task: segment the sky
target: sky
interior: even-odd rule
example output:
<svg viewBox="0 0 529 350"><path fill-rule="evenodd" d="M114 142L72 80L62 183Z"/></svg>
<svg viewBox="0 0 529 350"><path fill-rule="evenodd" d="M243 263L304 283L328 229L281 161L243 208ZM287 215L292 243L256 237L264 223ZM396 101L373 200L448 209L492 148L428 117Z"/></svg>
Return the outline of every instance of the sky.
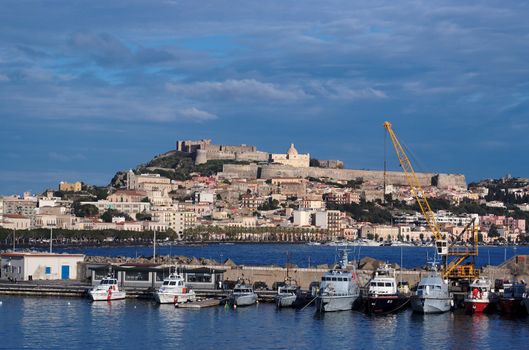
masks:
<svg viewBox="0 0 529 350"><path fill-rule="evenodd" d="M526 156L529 140L529 3L522 1L350 1L234 1L134 1L37 1L3 0L0 9L0 194L35 192L57 187L59 181L80 181L105 186L117 171L131 168L173 148L177 139L211 138L215 143L256 145L260 150L283 154L293 142L300 153L310 153L313 158L343 160L347 168L382 169L384 154L384 120L391 121L397 134L416 159L416 170L465 174L469 181L506 175L529 177L529 163ZM393 149L388 145L386 151L390 169L399 170Z"/></svg>

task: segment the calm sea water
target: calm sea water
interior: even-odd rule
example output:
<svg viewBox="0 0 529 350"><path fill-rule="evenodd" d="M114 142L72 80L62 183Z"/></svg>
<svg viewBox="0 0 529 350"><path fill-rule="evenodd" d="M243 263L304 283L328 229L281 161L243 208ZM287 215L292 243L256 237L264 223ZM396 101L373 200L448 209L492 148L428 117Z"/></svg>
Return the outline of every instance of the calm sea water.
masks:
<svg viewBox="0 0 529 350"><path fill-rule="evenodd" d="M63 348L68 349L293 349L416 349L424 348L479 349L507 348L514 349L526 349L529 336L529 317L509 319L495 315L472 316L457 312L438 315L414 315L409 310L397 315L377 317L370 317L358 312L348 311L325 314L321 317L315 316L314 309L309 307L301 311L284 309L277 312L273 304L263 304L234 310L221 307L198 310L176 309L169 305L159 306L152 302L137 300L115 301L111 303L92 303L85 299L0 296L0 349L30 348L37 349Z"/></svg>
<svg viewBox="0 0 529 350"><path fill-rule="evenodd" d="M157 247L157 255L178 255L190 257L199 257L213 259L220 261L230 258L238 264L259 266L266 265L279 265L284 266L287 261L287 255L290 262L302 267L333 263L337 256L337 248L326 246L311 246L303 244L236 244L232 245L214 244L197 246L169 246ZM403 267L411 268L425 265L427 257L432 257L434 253L434 248L401 247L350 247L350 259L357 259L367 256L393 263L401 264L401 256ZM519 247L481 247L475 263L479 266L490 264L497 265L517 254L529 254L529 246L521 246ZM152 247L99 247L95 248L71 249L56 249L56 251L105 256L152 256L153 252Z"/></svg>

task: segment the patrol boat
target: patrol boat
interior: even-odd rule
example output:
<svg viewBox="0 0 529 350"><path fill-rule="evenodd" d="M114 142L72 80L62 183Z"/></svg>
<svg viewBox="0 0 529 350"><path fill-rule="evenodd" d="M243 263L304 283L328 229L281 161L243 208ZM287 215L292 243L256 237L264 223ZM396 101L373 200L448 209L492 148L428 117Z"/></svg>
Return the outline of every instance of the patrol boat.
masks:
<svg viewBox="0 0 529 350"><path fill-rule="evenodd" d="M230 304L234 307L243 306L247 306L252 305L256 303L258 298L251 285L248 285L243 282L238 282L235 286L228 300Z"/></svg>
<svg viewBox="0 0 529 350"><path fill-rule="evenodd" d="M432 313L443 313L449 311L453 306L453 298L448 289L448 282L442 278L440 274L437 270L437 266L432 263L432 267L427 276L423 277L419 282L415 293L411 299L411 307L414 312L427 314Z"/></svg>
<svg viewBox="0 0 529 350"><path fill-rule="evenodd" d="M333 269L325 273L322 277L318 293L316 297L316 303L317 311L322 312L326 312L352 310L355 303L358 299L360 294L360 290L355 270L347 271L348 260L347 251L343 249L340 263Z"/></svg>
<svg viewBox="0 0 529 350"><path fill-rule="evenodd" d="M102 279L99 285L96 286L91 290L88 293L90 297L93 301L107 301L125 299L126 295L125 291L121 291L119 288L117 279L110 275Z"/></svg>
<svg viewBox="0 0 529 350"><path fill-rule="evenodd" d="M380 314L380 315L398 312L405 309L408 305L411 298L405 294L400 292L397 288L397 284L395 276L395 270L386 264L377 269L374 276L369 283L369 284L365 306L366 313L371 314Z"/></svg>
<svg viewBox="0 0 529 350"><path fill-rule="evenodd" d="M155 292L154 296L156 301L162 304L166 303L181 304L190 301L196 301L196 296L195 292L187 287L184 280L183 276L176 273L172 273L166 278L165 278L159 290Z"/></svg>

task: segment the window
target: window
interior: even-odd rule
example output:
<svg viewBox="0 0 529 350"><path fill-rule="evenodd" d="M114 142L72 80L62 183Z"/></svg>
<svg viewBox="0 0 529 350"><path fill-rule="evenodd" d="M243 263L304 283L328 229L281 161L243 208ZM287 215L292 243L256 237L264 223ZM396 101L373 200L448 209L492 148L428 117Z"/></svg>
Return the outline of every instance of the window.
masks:
<svg viewBox="0 0 529 350"><path fill-rule="evenodd" d="M384 287L384 282L377 282L377 286L380 287Z"/></svg>
<svg viewBox="0 0 529 350"><path fill-rule="evenodd" d="M176 285L176 281L170 281L169 285L174 286Z"/></svg>
<svg viewBox="0 0 529 350"><path fill-rule="evenodd" d="M50 273L51 275L51 268L50 266L46 266L45 269L45 274L49 275Z"/></svg>
<svg viewBox="0 0 529 350"><path fill-rule="evenodd" d="M187 276L187 281L190 282L209 283L211 282L211 275L207 274L193 273L188 273Z"/></svg>
<svg viewBox="0 0 529 350"><path fill-rule="evenodd" d="M338 278L334 277L333 276L332 281L336 281L337 279Z"/></svg>
<svg viewBox="0 0 529 350"><path fill-rule="evenodd" d="M385 285L387 287L391 287L392 285L392 283L388 282L386 282Z"/></svg>
<svg viewBox="0 0 529 350"><path fill-rule="evenodd" d="M18 268L18 274L21 274L22 273L22 269L20 265Z"/></svg>
<svg viewBox="0 0 529 350"><path fill-rule="evenodd" d="M149 279L149 274L148 272L138 271L127 271L125 274L125 280L128 281L148 281Z"/></svg>

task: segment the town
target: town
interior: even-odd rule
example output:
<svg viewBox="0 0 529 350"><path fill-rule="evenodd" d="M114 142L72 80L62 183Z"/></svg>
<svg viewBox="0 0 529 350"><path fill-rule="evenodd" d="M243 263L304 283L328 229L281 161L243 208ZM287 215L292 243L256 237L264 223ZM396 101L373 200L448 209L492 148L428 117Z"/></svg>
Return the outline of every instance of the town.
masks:
<svg viewBox="0 0 529 350"><path fill-rule="evenodd" d="M218 145L208 139L177 141L174 150L160 155L134 169L117 173L108 186L100 187L84 184L80 178L75 182L60 182L55 189L48 189L39 194L28 193L0 197L0 241L3 246L49 244L50 237L57 245L146 242L153 239L151 233L156 232L160 240L191 242L231 241L236 242L323 242L360 241L375 245L405 243L411 245L428 245L433 241L433 235L418 207L403 172L346 169L341 160L322 160L313 158L307 153L299 153L293 143L283 155L258 150L254 145ZM445 236L463 235L462 241L471 239L471 234L463 232L464 227L472 223L478 226L480 242L487 244L517 244L526 242L526 221L529 217L529 180L507 176L497 180L486 180L468 184L462 174L418 173L418 177L436 215L436 220Z"/></svg>

